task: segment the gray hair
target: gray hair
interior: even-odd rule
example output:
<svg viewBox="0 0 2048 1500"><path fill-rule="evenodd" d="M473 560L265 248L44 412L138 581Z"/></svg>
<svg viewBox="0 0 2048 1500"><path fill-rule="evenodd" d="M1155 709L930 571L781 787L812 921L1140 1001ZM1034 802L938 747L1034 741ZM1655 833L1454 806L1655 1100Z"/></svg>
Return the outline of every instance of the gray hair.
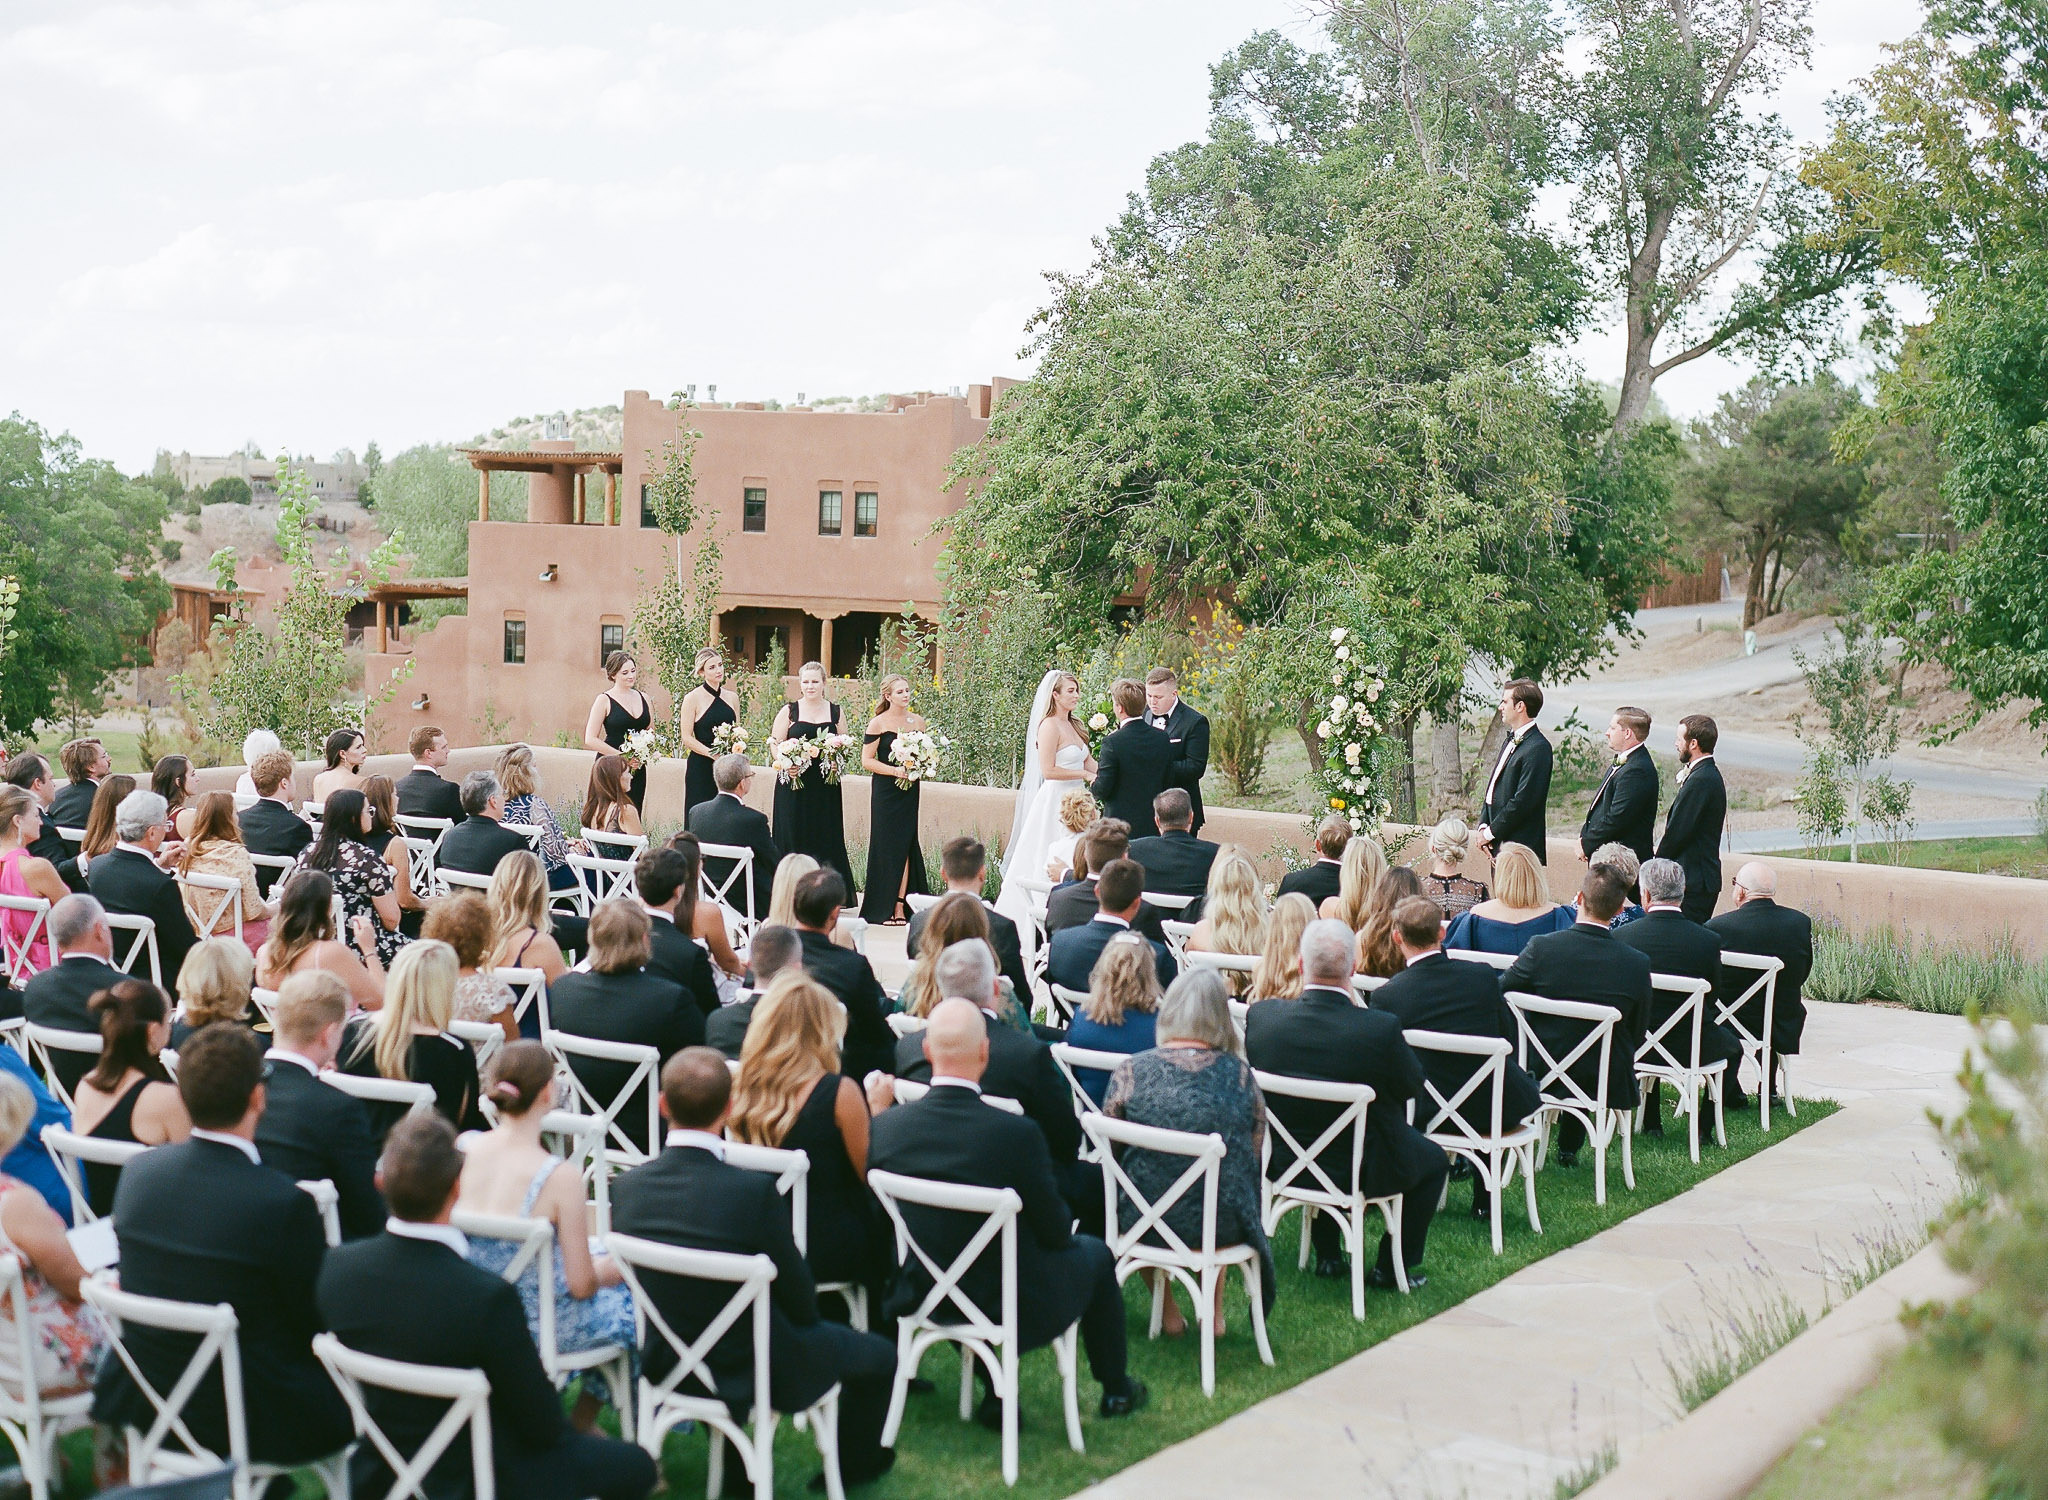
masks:
<svg viewBox="0 0 2048 1500"><path fill-rule="evenodd" d="M1155 1033L1160 1043L1176 1040L1198 1042L1226 1054L1241 1055L1240 1043L1230 1015L1227 992L1219 973L1205 967L1184 971L1168 989L1159 1004Z"/></svg>
<svg viewBox="0 0 2048 1500"><path fill-rule="evenodd" d="M242 758L245 765L251 766L263 755L283 748L279 736L271 730L260 728L249 732L242 743Z"/></svg>
<svg viewBox="0 0 2048 1500"><path fill-rule="evenodd" d="M1686 889L1686 879L1683 867L1676 861L1664 858L1653 858L1641 864L1639 875L1641 891L1646 903L1675 904L1683 900Z"/></svg>
<svg viewBox="0 0 2048 1500"><path fill-rule="evenodd" d="M133 842L144 837L152 830L165 822L168 812L166 799L152 791L137 789L124 797L115 810L115 830L120 840Z"/></svg>
<svg viewBox="0 0 2048 1500"><path fill-rule="evenodd" d="M1751 895L1765 897L1774 897L1776 884L1775 870L1769 865L1755 861L1744 863L1738 871L1734 883Z"/></svg>
<svg viewBox="0 0 2048 1500"><path fill-rule="evenodd" d="M60 952L73 948L85 941L106 918L106 911L98 900L88 894L76 893L61 899L52 906L47 921L47 928L51 941Z"/></svg>
<svg viewBox="0 0 2048 1500"><path fill-rule="evenodd" d="M713 765L713 779L718 792L735 792L752 772L752 766L746 754L739 752L732 752L717 758Z"/></svg>
<svg viewBox="0 0 2048 1500"><path fill-rule="evenodd" d="M483 814L492 800L501 793L501 784L492 772L479 769L464 776L459 795L462 809L466 816L477 816Z"/></svg>
<svg viewBox="0 0 2048 1500"><path fill-rule="evenodd" d="M986 1004L994 994L998 970L994 954L988 942L979 938L969 938L949 945L939 954L933 973L942 999L961 998L980 1006Z"/></svg>
<svg viewBox="0 0 2048 1500"><path fill-rule="evenodd" d="M1354 972L1358 943L1357 935L1343 922L1331 919L1319 919L1309 923L1303 930L1299 947L1304 981L1348 985Z"/></svg>
<svg viewBox="0 0 2048 1500"><path fill-rule="evenodd" d="M1610 868L1618 873L1632 886L1638 881L1640 869L1638 857L1630 847L1617 841L1599 846L1588 859L1589 866Z"/></svg>

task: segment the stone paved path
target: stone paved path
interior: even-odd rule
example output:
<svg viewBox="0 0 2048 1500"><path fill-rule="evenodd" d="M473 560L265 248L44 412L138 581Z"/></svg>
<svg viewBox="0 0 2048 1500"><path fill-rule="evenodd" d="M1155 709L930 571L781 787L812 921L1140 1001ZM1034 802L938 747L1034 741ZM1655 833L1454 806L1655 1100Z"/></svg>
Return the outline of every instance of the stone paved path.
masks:
<svg viewBox="0 0 2048 1500"><path fill-rule="evenodd" d="M1702 1327L1720 1311L1756 1304L1775 1287L1817 1313L1830 1290L1829 1268L1852 1263L1892 1225L1915 1226L1950 1196L1955 1176L1925 1111L1956 1094L1952 1081L1969 1029L1962 1020L1873 1007L1811 1006L1794 1091L1842 1100L1840 1113L1606 1232L1534 1264L1462 1304L1089 1489L1090 1500L1237 1500L1264 1495L1397 1497L1425 1500L1547 1500L1554 1481L1611 1442L1623 1453L1677 1417L1664 1360L1680 1346L1678 1330Z"/></svg>

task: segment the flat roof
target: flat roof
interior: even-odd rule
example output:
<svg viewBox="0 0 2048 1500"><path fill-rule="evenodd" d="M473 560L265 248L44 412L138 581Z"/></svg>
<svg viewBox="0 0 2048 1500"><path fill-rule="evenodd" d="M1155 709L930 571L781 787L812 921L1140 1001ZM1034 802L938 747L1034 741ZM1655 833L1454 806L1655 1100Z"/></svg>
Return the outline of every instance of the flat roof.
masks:
<svg viewBox="0 0 2048 1500"><path fill-rule="evenodd" d="M622 470L624 454L619 451L578 450L546 452L469 448L458 450L475 468L524 472L538 472L564 467Z"/></svg>

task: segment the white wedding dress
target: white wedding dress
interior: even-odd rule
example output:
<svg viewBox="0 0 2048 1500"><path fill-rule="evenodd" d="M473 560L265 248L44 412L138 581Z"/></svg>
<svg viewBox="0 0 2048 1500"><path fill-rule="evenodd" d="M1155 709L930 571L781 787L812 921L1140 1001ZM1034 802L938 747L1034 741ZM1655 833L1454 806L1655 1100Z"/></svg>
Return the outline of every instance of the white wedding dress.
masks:
<svg viewBox="0 0 2048 1500"><path fill-rule="evenodd" d="M1071 846L1072 838L1059 819L1060 803L1068 792L1086 785L1085 779L1046 779L1039 784L1018 826L1015 841L1004 862L1005 880L1021 877L1042 881L1046 879L1046 870L1055 842L1064 840ZM1056 753L1055 762L1060 769L1077 773L1082 771L1089 751L1082 745L1066 745Z"/></svg>

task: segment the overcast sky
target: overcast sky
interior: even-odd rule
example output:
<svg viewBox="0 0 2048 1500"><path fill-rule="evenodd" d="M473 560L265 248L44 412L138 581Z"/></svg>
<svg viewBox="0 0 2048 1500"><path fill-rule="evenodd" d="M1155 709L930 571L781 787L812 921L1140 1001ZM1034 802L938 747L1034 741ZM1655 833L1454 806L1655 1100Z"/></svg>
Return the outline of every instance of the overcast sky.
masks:
<svg viewBox="0 0 2048 1500"><path fill-rule="evenodd" d="M724 400L938 389L1025 370L1017 358L1047 270L1079 268L1154 154L1202 133L1210 63L1250 32L1275 25L1308 42L1315 33L1294 0L1103 0L711 6L625 0L582 6L414 0L153 4L10 0L0 17L9 81L1 96L0 401L134 470L161 448L222 452L249 440L297 452L463 438L518 415L614 402L625 389L717 384ZM1818 133L1823 102L1917 24L1914 0L1817 0L1815 64L1779 101L1795 131ZM1658 386L1674 410L1696 412L1742 372L1707 360ZM1596 333L1577 352L1596 377L1618 376L1616 345Z"/></svg>

